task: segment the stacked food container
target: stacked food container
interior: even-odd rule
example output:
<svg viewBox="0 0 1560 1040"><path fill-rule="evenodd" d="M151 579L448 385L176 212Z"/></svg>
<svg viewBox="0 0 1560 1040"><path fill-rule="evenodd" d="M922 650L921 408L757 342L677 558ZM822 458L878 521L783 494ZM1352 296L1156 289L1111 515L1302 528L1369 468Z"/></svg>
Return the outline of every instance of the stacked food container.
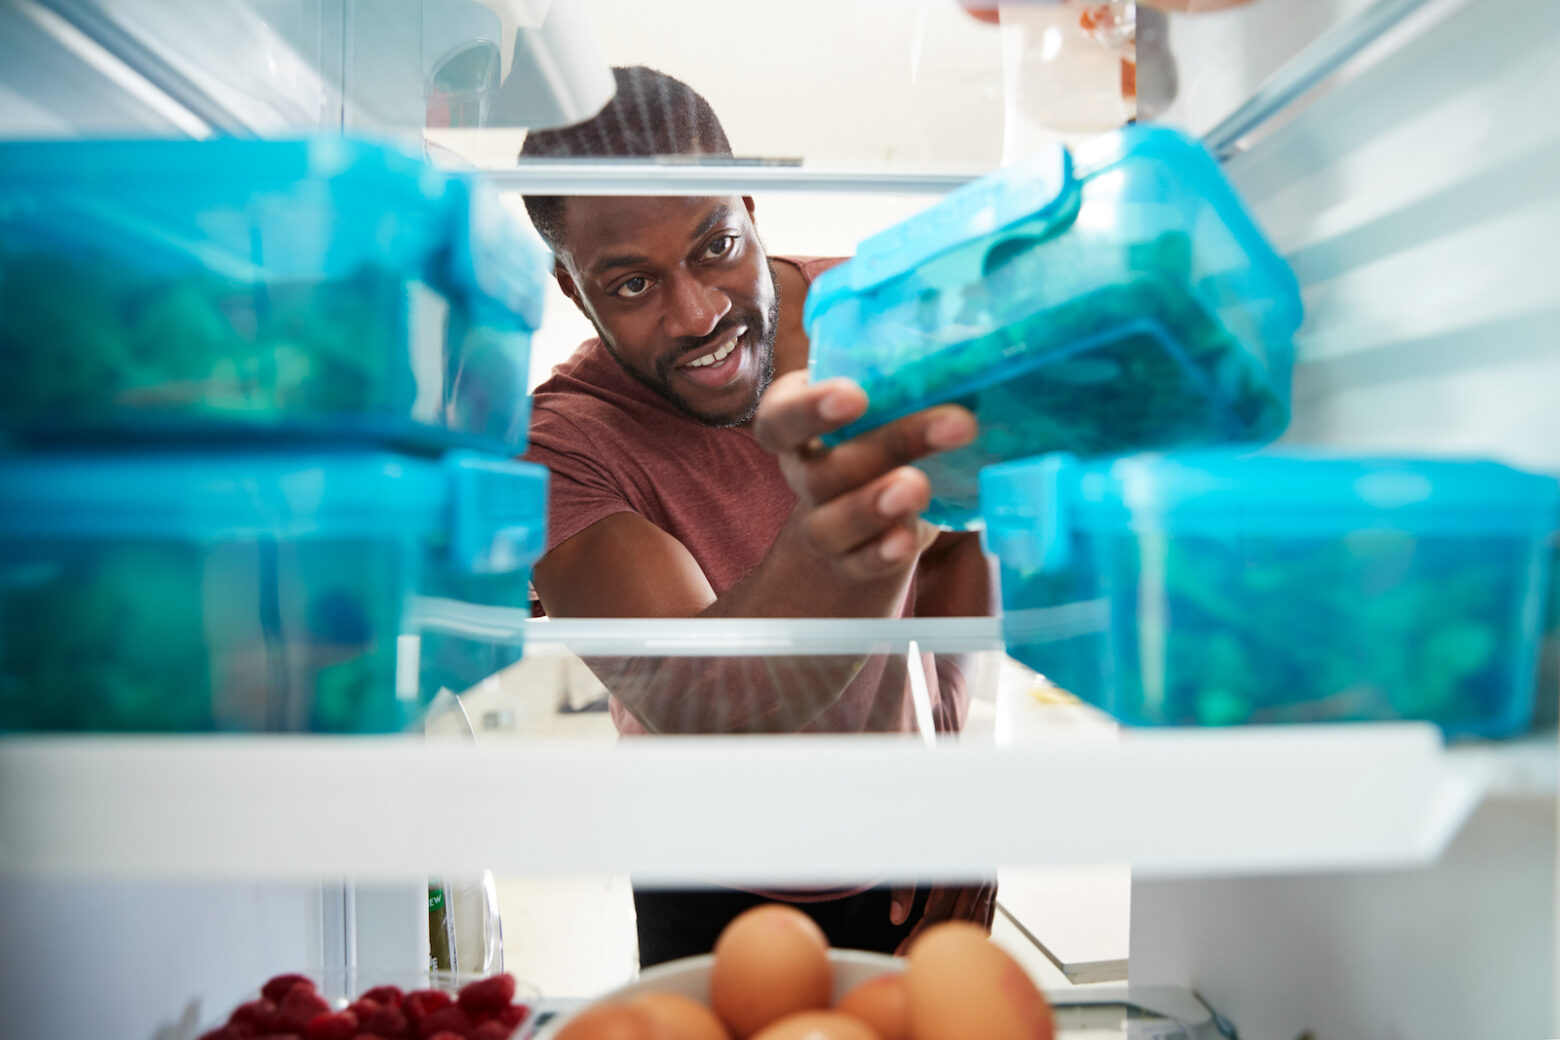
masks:
<svg viewBox="0 0 1560 1040"><path fill-rule="evenodd" d="M927 518L949 527L983 527L987 547L999 558L1006 643L1011 654L1130 725L1409 719L1436 721L1450 735L1509 735L1529 725L1554 533L1560 524L1560 483L1485 461L1361 457L1334 451L1257 451L1288 427L1293 340L1303 318L1297 283L1204 148L1170 129L1131 127L1092 141L1074 156L1060 147L964 187L930 210L864 243L856 257L819 278L806 306L814 377L851 376L868 390L869 412L837 437L849 437L933 404L956 402L974 411L983 432L971 447L923 461L934 492Z"/></svg>
<svg viewBox="0 0 1560 1040"><path fill-rule="evenodd" d="M518 223L476 180L435 170L414 156L373 144L335 138L276 142L234 140L12 143L0 145L0 639L0 730L393 732L413 721L432 691L418 664L440 648L421 645L410 611L414 596L455 594L524 607L529 568L542 547L546 472L511 460L525 447L530 336L539 323L544 260Z"/></svg>

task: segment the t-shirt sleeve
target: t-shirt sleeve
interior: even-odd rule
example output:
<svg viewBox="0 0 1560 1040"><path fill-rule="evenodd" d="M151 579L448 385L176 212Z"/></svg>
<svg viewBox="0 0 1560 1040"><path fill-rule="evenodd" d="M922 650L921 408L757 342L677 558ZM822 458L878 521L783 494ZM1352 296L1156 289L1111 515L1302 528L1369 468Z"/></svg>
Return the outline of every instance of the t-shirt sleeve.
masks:
<svg viewBox="0 0 1560 1040"><path fill-rule="evenodd" d="M591 452L592 441L571 420L549 409L537 408L533 413L529 436L530 446L523 457L525 461L541 464L549 469L547 544L548 551L602 519L620 512L637 512L620 483Z"/></svg>

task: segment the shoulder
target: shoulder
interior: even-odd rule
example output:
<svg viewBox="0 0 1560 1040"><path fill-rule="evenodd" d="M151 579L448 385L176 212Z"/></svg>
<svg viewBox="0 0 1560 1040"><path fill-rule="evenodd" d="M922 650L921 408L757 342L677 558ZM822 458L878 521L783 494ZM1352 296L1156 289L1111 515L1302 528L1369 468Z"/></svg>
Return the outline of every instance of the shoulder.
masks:
<svg viewBox="0 0 1560 1040"><path fill-rule="evenodd" d="M549 376L532 391L532 427L557 419L577 424L594 416L600 417L633 409L637 401L637 386L622 370L598 339L593 338L584 342L569 359L555 367Z"/></svg>
<svg viewBox="0 0 1560 1040"><path fill-rule="evenodd" d="M810 284L818 275L846 261L849 257L788 256L776 257L785 261L797 268L806 282Z"/></svg>
<svg viewBox="0 0 1560 1040"><path fill-rule="evenodd" d="M595 456L593 448L623 424L625 407L618 384L621 372L597 339L585 342L569 359L555 367L549 376L532 391L528 459L557 467L561 455L583 454Z"/></svg>

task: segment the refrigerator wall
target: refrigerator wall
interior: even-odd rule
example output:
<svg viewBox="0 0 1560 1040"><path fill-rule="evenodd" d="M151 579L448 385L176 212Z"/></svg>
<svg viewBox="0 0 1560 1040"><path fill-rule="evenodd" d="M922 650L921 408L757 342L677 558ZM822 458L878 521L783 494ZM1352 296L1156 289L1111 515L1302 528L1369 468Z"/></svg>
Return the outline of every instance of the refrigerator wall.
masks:
<svg viewBox="0 0 1560 1040"><path fill-rule="evenodd" d="M1279 118L1241 133L1243 113L1206 129L1228 149L1226 168L1299 276L1308 316L1297 346L1294 423L1285 439L1377 451L1499 458L1539 472L1560 473L1560 285L1549 256L1560 229L1560 6L1544 0L1421 3L1359 55L1324 71L1323 86ZM1140 881L1133 891L1132 979L1192 985L1253 1038L1380 1036L1550 1036L1555 1029L1555 811L1552 799L1513 794L1481 809L1442 860L1427 870L1219 881ZM1554 715L1557 696L1551 671L1541 714ZM1194 121L1204 117L1193 94L1177 114Z"/></svg>

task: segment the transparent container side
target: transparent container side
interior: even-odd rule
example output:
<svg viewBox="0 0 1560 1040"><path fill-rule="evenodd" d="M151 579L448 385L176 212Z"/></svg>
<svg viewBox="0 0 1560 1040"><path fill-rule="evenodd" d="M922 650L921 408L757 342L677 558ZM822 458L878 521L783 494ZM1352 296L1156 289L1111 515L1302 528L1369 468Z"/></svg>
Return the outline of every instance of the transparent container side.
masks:
<svg viewBox="0 0 1560 1040"><path fill-rule="evenodd" d="M418 705L396 698L397 641L404 588L415 585L420 567L412 546L396 540L319 540L308 543L266 540L212 544L160 539L105 542L33 541L8 549L0 559L4 579L0 602L0 666L6 693L0 700L0 730L128 732L398 732L408 724Z"/></svg>
<svg viewBox="0 0 1560 1040"><path fill-rule="evenodd" d="M1417 537L1404 531L1364 531L1341 537L1305 538L1134 536L1079 537L1076 558L1091 561L1068 576L1029 576L1004 570L1004 608L1013 614L1089 595L1109 599L1109 629L1060 644L1010 646L1013 655L1125 723L1142 726L1259 724L1412 719L1437 722L1449 736L1501 736L1519 732L1531 718L1538 633L1526 608L1540 577L1532 540Z"/></svg>
<svg viewBox="0 0 1560 1040"><path fill-rule="evenodd" d="M438 463L402 456L182 456L46 457L0 466L0 480L12 482L0 500L0 732L234 732L399 733L414 725L442 685L463 689L485 676L490 661L460 645L434 641L423 651L439 685L419 684L417 642L409 611L413 595L438 593L501 605L526 602L530 566L541 538L540 470L505 461L459 459ZM461 495L455 477L477 470L488 481L521 486L513 501L475 502Z"/></svg>

